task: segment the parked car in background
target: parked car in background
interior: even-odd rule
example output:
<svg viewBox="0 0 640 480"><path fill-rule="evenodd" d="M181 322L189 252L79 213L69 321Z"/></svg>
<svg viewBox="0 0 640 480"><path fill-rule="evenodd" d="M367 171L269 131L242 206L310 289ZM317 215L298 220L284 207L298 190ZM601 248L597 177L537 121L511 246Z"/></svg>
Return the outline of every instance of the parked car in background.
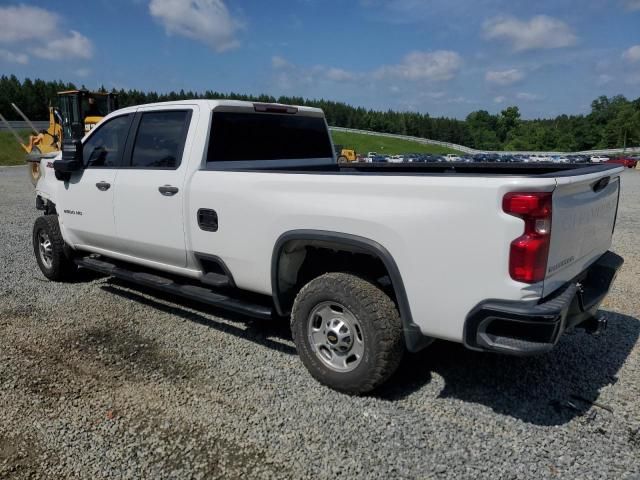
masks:
<svg viewBox="0 0 640 480"><path fill-rule="evenodd" d="M622 157L618 157L612 158L607 160L606 163L614 163L623 165L628 168L636 168L638 161L638 160L630 157L626 157L620 156Z"/></svg>
<svg viewBox="0 0 640 480"><path fill-rule="evenodd" d="M402 155L392 155L386 158L389 163L400 163L404 162L404 156Z"/></svg>
<svg viewBox="0 0 640 480"><path fill-rule="evenodd" d="M588 156L584 155L574 155L570 157L571 162L574 163L589 163L590 159Z"/></svg>
<svg viewBox="0 0 640 480"><path fill-rule="evenodd" d="M600 163L607 162L609 159L609 157L603 156L594 155L590 157L590 161L593 163Z"/></svg>

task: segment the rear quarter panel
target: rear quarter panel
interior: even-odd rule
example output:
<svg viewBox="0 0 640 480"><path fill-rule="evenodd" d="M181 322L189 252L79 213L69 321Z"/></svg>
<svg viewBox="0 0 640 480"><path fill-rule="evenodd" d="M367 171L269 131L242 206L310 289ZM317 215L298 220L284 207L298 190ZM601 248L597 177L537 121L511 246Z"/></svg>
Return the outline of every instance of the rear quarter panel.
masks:
<svg viewBox="0 0 640 480"><path fill-rule="evenodd" d="M494 298L521 300L539 298L543 285L527 285L515 282L508 275L509 243L523 232L523 221L502 212L501 201L507 190L550 191L556 186L554 178L532 179L513 177L496 177L368 175L209 171L202 170L193 175L188 201L187 213L190 250L217 255L225 261L239 287L267 294L271 293L271 257L276 240L286 231L307 229L346 233L377 241L390 252L398 266L404 283L413 319L426 336L461 341L465 316L481 299ZM197 208L216 209L219 219L219 232L201 231L195 223Z"/></svg>

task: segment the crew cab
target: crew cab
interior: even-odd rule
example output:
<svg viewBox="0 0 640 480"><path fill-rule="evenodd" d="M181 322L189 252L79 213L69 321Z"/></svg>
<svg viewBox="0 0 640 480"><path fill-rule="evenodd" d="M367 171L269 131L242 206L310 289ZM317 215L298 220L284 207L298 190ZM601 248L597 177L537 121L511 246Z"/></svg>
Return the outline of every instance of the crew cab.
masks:
<svg viewBox="0 0 640 480"><path fill-rule="evenodd" d="M618 206L621 166L613 165L494 163L338 163L322 110L308 107L220 100L195 100L127 107L109 115L81 140L68 141L56 161L43 160L36 188L36 207L43 211L33 228L33 247L37 262L45 277L58 282L72 278L81 267L258 319L290 318L292 336L303 363L316 379L335 389L357 395L380 386L396 370L405 351L419 351L437 338L461 343L474 350L520 355L537 354L551 350L565 331L579 325L594 330L604 323L597 310L623 261L609 250Z"/></svg>

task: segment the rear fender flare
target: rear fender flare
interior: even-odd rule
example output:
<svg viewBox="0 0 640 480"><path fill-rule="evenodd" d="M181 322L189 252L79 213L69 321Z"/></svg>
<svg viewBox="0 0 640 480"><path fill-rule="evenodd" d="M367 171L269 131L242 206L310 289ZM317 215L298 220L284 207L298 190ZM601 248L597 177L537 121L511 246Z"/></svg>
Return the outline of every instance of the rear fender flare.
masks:
<svg viewBox="0 0 640 480"><path fill-rule="evenodd" d="M306 230L294 230L283 233L276 242L273 250L271 266L271 279L273 303L278 314L286 317L290 312L283 305L283 295L280 291L279 272L280 258L287 243L291 241L326 241L340 245L344 245L346 250L363 252L378 258L382 261L390 278L397 302L403 327L407 349L412 352L420 351L434 340L423 335L419 327L414 323L402 277L395 261L389 251L381 244L368 238L350 234L330 231L304 229Z"/></svg>

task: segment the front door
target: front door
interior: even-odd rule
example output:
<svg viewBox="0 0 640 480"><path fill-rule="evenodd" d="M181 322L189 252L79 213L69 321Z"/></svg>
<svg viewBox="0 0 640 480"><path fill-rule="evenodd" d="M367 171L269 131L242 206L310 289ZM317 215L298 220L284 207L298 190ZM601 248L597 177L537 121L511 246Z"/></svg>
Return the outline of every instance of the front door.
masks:
<svg viewBox="0 0 640 480"><path fill-rule="evenodd" d="M133 115L128 114L115 117L100 125L83 143L83 160L86 167L81 171L73 174L68 182L60 183L57 210L61 223L70 242L77 246L86 246L111 250L115 241L114 196L116 178Z"/></svg>
<svg viewBox="0 0 640 480"><path fill-rule="evenodd" d="M189 128L195 107L181 106L173 110L148 107L139 110L134 121L131 137L123 163L123 168L118 171L117 182L114 194L114 211L117 236L120 242L118 251L143 259L179 267L186 266L186 252L183 219L183 210L186 193L184 186L187 164L185 150Z"/></svg>

